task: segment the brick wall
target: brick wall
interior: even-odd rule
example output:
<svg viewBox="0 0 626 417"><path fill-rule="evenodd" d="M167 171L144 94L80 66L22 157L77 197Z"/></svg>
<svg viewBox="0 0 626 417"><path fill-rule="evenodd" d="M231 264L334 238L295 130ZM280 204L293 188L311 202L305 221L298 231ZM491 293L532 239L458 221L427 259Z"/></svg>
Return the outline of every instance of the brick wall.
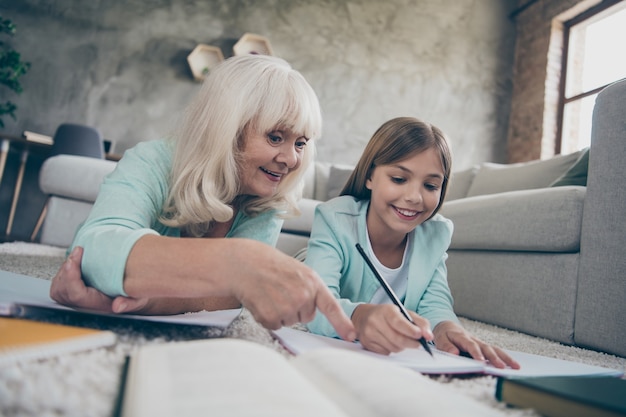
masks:
<svg viewBox="0 0 626 417"><path fill-rule="evenodd" d="M508 159L511 163L551 157L555 154L558 97L561 69L563 23L600 2L600 0L519 0L517 12L512 16L516 23L517 36L516 41L512 99L508 135Z"/></svg>

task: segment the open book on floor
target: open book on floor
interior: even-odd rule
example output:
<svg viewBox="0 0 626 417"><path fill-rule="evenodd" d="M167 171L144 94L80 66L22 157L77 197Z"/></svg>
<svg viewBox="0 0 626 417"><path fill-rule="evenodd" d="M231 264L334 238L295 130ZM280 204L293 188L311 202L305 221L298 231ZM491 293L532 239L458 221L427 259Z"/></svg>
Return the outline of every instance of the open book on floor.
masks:
<svg viewBox="0 0 626 417"><path fill-rule="evenodd" d="M409 349L387 356L367 351L359 344L322 336L303 331L283 327L274 333L286 349L297 355L324 348L333 348L351 351L385 360L427 374L463 374L476 373L500 376L538 376L597 375L620 376L624 373L617 370L521 352L506 350L510 355L520 363L522 369L499 369L485 363L468 358L450 354L433 349L434 359L423 349Z"/></svg>
<svg viewBox="0 0 626 417"><path fill-rule="evenodd" d="M152 417L182 415L193 415L299 417L379 416L398 417L423 415L488 416L502 415L496 410L409 369L350 351L335 349L320 349L293 357L286 356L268 347L248 341L233 339L213 339L206 340L142 346L130 359L121 408L122 417Z"/></svg>

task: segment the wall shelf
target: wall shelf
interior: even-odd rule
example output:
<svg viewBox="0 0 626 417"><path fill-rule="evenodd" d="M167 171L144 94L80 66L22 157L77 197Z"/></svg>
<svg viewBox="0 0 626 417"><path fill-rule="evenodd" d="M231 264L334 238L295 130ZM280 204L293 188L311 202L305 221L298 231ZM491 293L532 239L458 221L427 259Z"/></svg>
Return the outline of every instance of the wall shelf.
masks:
<svg viewBox="0 0 626 417"><path fill-rule="evenodd" d="M233 47L234 55L259 54L264 55L274 55L270 41L267 38L260 35L249 33L245 33Z"/></svg>
<svg viewBox="0 0 626 417"><path fill-rule="evenodd" d="M187 60L195 80L198 81L203 81L205 77L210 71L211 69L225 59L221 50L221 49L213 46L202 44L198 44L191 53L187 56Z"/></svg>

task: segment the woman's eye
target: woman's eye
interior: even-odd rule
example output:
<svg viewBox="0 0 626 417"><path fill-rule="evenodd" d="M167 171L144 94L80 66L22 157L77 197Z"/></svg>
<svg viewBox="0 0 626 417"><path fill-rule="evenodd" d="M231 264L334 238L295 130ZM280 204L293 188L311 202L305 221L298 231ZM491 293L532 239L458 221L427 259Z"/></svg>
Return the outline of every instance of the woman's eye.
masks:
<svg viewBox="0 0 626 417"><path fill-rule="evenodd" d="M282 137L281 137L278 135L272 134L268 134L268 136L269 140L273 143L279 143L282 141Z"/></svg>
<svg viewBox="0 0 626 417"><path fill-rule="evenodd" d="M300 150L304 149L307 144L307 141L303 140L300 140L295 142L295 147Z"/></svg>

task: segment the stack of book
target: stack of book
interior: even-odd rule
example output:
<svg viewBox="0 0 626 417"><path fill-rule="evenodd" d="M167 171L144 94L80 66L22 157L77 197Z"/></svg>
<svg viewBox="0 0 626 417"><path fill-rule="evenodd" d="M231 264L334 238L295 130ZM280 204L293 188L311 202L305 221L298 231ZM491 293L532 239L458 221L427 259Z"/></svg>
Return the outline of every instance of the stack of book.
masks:
<svg viewBox="0 0 626 417"><path fill-rule="evenodd" d="M496 398L513 406L525 408L531 408L548 417L575 417L579 416L608 417L626 416L626 380L617 377L607 376L593 376L557 376L535 377L499 377L496 388Z"/></svg>
<svg viewBox="0 0 626 417"><path fill-rule="evenodd" d="M116 341L116 334L110 331L86 328L35 321L19 318L0 317L0 362L0 366L25 360L38 359L69 353L113 345Z"/></svg>

